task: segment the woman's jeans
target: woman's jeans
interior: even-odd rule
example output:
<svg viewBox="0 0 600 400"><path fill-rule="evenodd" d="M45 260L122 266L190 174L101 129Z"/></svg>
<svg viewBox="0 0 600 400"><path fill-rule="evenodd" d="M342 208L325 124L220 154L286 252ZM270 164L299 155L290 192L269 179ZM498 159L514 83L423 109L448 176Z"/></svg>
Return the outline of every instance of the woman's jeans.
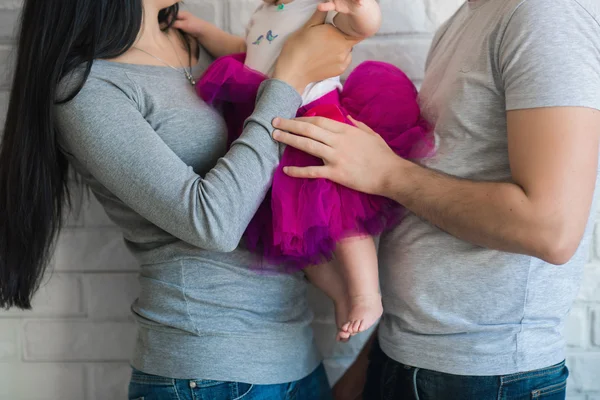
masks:
<svg viewBox="0 0 600 400"><path fill-rule="evenodd" d="M129 400L136 400L271 400L332 400L332 395L323 365L320 365L314 372L301 380L289 383L272 385L254 385L245 383L192 379L174 379L146 374L137 370L133 370L129 388Z"/></svg>
<svg viewBox="0 0 600 400"><path fill-rule="evenodd" d="M441 400L471 399L482 400L520 400L530 399L561 400L565 399L568 370L564 362L553 366L537 370L501 376L464 376L447 374L413 367L396 362L383 353L376 340L373 345L367 376L367 383L363 394L365 400L394 400L398 399Z"/></svg>

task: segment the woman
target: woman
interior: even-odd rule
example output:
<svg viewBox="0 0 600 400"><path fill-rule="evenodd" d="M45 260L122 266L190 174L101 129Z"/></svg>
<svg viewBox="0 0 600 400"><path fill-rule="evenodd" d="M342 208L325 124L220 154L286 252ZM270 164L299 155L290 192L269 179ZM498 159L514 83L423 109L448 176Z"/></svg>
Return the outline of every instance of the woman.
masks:
<svg viewBox="0 0 600 400"><path fill-rule="evenodd" d="M349 63L352 43L331 27L322 25L323 15L316 16L287 43L279 59L273 79L262 85L254 115L248 120L243 135L226 155L227 139L225 121L194 94L193 82L210 63L205 51L170 27L179 12L176 0L25 0L16 68L0 158L0 306L30 308L62 218L63 202L67 200L67 166L71 164L103 205L108 215L121 228L128 246L141 263L141 295L132 307L139 326L129 398L161 399L166 398L255 399L330 398L326 377L313 343L302 275L264 276L249 269L250 255L237 245L247 225L267 191L280 152L270 135L274 117L292 117L301 103L300 94L307 83L338 75Z"/></svg>

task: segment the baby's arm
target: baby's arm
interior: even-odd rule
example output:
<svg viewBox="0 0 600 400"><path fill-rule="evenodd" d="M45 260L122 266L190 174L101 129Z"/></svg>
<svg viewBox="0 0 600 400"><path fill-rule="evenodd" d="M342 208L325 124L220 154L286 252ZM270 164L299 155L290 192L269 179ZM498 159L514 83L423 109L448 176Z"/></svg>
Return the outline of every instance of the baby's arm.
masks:
<svg viewBox="0 0 600 400"><path fill-rule="evenodd" d="M381 10L376 0L331 0L318 6L321 11L337 11L338 13L334 19L334 24L339 30L348 35L359 38L365 38L370 37L376 34L380 28L382 19Z"/></svg>
<svg viewBox="0 0 600 400"><path fill-rule="evenodd" d="M206 50L214 57L220 57L233 54L246 52L246 43L244 38L230 34L210 23L194 16L188 12L180 11L177 20L173 26L195 37Z"/></svg>

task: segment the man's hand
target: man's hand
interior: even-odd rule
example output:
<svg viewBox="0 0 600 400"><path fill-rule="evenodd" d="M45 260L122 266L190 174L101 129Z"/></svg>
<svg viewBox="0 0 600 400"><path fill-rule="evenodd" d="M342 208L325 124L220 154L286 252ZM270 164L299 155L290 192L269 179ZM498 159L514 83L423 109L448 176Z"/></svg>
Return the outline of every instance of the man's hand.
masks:
<svg viewBox="0 0 600 400"><path fill-rule="evenodd" d="M509 182L483 182L460 179L418 166L396 156L380 137L361 124L361 129L322 119L277 121L275 127L295 134L276 132L274 138L324 160L324 166L285 169L287 174L296 177L329 179L357 190L392 198L419 216L460 239L482 247L536 257L553 264L567 263L578 248L589 216L596 180L600 139L600 111L581 107L556 107L511 111L507 113L508 137L508 156L513 179Z"/></svg>
<svg viewBox="0 0 600 400"><path fill-rule="evenodd" d="M274 132L274 138L281 142L323 159L325 165L301 168L297 167L287 167L283 170L290 176L300 178L325 178L362 192L373 194L381 194L384 189L384 183L392 171L395 164L401 161L381 137L367 126L357 121L353 120L355 127L328 119L319 117L301 118L293 120L286 120L276 119L272 125L279 130Z"/></svg>

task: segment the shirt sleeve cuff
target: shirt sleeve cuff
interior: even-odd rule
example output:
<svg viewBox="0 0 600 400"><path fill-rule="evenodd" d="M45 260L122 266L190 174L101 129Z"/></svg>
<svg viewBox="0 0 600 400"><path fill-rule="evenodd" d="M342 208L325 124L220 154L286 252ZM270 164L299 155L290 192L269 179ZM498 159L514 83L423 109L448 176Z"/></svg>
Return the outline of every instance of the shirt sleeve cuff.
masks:
<svg viewBox="0 0 600 400"><path fill-rule="evenodd" d="M245 122L244 127L251 123L255 123L261 125L269 134L272 138L273 129L272 122L274 118L278 117L287 119L294 118L302 103L302 98L295 89L283 81L275 79L269 79L261 84L258 92L256 105L253 113Z"/></svg>
<svg viewBox="0 0 600 400"><path fill-rule="evenodd" d="M334 20L338 13L337 11L332 11L328 12L325 22L326 24L330 24L334 26L334 27L336 26L334 22Z"/></svg>

